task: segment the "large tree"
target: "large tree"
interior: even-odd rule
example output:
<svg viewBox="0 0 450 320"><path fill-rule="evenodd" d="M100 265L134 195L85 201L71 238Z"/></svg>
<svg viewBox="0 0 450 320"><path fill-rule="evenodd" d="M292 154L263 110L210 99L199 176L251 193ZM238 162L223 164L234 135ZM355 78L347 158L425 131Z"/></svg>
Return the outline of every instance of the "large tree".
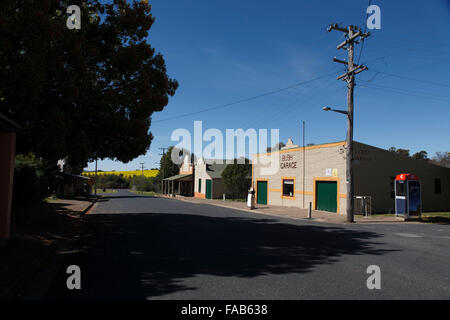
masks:
<svg viewBox="0 0 450 320"><path fill-rule="evenodd" d="M2 0L0 4L0 111L23 126L23 130L19 132L17 149L19 153L31 152L53 163L62 158L67 158L72 166L82 166L91 160L108 158L127 162L147 151L153 138L150 130L152 112L162 111L168 103L168 97L174 95L178 85L177 81L169 78L163 56L155 51L146 40L154 20L150 6L145 2L135 1L130 4L123 0L116 0L106 3L96 0L45 0L41 1L27 0ZM68 16L65 12L70 5L78 5L81 9L81 29L68 29L66 23Z"/></svg>

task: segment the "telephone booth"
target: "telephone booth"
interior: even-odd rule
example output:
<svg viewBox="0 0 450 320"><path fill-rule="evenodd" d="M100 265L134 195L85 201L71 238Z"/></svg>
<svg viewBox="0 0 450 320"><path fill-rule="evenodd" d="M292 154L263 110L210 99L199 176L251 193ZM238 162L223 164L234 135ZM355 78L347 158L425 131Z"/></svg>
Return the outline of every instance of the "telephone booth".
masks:
<svg viewBox="0 0 450 320"><path fill-rule="evenodd" d="M421 212L422 208L421 203L421 183L419 179L416 175L407 173L403 173L396 176L395 183L395 208L396 216L404 217L405 219L409 219L410 217L419 218L421 217Z"/></svg>

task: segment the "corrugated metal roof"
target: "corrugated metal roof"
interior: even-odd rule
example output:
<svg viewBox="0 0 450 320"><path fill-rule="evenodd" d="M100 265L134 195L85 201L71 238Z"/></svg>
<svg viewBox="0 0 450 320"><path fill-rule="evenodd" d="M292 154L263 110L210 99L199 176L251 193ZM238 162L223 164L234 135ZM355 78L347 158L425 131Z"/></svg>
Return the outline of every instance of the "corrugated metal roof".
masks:
<svg viewBox="0 0 450 320"><path fill-rule="evenodd" d="M20 126L4 115L0 113L0 130L2 130L8 132L15 132L23 128L20 127Z"/></svg>
<svg viewBox="0 0 450 320"><path fill-rule="evenodd" d="M163 179L163 180L168 181L173 181L178 180L182 178L189 177L187 176L192 176L192 174L181 174L173 176Z"/></svg>
<svg viewBox="0 0 450 320"><path fill-rule="evenodd" d="M215 164L207 164L207 174L213 178L222 178L222 173L228 164L217 164L213 163Z"/></svg>

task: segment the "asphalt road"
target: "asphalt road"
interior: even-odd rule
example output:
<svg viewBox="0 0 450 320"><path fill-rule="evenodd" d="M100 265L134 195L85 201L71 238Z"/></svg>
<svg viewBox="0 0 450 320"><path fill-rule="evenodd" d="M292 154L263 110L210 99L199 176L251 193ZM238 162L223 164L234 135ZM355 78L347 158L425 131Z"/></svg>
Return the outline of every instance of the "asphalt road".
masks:
<svg viewBox="0 0 450 320"><path fill-rule="evenodd" d="M101 200L87 217L84 229L78 236L70 253L64 255L46 297L53 299L450 299L450 226L426 224L369 224L336 225L300 220L279 218L209 205L194 204L172 199L137 196L127 191L121 191ZM77 264L81 270L81 290L68 290L66 286L66 267ZM366 283L369 274L365 272L369 265L378 265L381 271L381 289L368 290Z"/></svg>

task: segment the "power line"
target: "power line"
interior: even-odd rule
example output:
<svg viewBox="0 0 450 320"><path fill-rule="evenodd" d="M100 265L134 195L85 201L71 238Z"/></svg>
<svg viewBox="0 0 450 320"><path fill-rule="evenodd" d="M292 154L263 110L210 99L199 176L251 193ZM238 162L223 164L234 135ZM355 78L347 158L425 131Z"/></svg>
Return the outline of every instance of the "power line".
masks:
<svg viewBox="0 0 450 320"><path fill-rule="evenodd" d="M323 88L327 88L327 99L335 95L342 89L340 86L331 90L328 89L330 84L329 81L335 81L331 78L330 80L325 80L323 85L312 88L308 91L308 95L300 101L298 98L298 95L294 96L293 100L289 101L289 103L283 106L278 108L274 108L274 113L261 120L265 121L269 119L272 124L277 124L278 122L283 116L288 115L290 120L294 116L296 115L292 113L295 109L297 107L301 108L307 105L311 107L312 105L316 105L316 103L311 103L317 99L323 100L323 96L319 93L324 91Z"/></svg>
<svg viewBox="0 0 450 320"><path fill-rule="evenodd" d="M442 41L438 42L434 41L424 41L423 39L417 40L417 36L416 34L416 38L410 38L394 37L390 37L383 34L377 34L377 39L379 36L379 38L387 40L392 40L396 42L402 41L410 43L421 43L423 44L437 46L437 45L446 46L450 46L450 43L443 43ZM437 36L439 39L443 39L449 35L442 35L442 37Z"/></svg>
<svg viewBox="0 0 450 320"><path fill-rule="evenodd" d="M405 50L412 51L426 51L434 53L449 55L450 53L450 52L437 50L429 49L421 47L413 47L415 48L407 47L399 47L394 45L388 44L382 41L384 43L378 43L379 41L377 42L377 46L383 46L388 47Z"/></svg>
<svg viewBox="0 0 450 320"><path fill-rule="evenodd" d="M241 127L251 122L254 127L257 127L267 119L271 119L272 124L274 117L278 119L281 113L279 109L282 108L286 108L282 101L287 102L287 100L292 100L288 102L287 107L290 107L294 104L290 103L297 98L302 92L301 90L308 87L304 86L299 88L293 88L293 90L274 102L273 101L268 103L263 106L258 106L258 112L249 119L246 117L241 117ZM321 52L326 54L329 49L336 45L340 43L344 37L346 36L342 35L323 50ZM265 110L262 113L261 110ZM322 35L319 39L323 37ZM320 83L325 83L324 81ZM310 100L308 97L308 101ZM300 91L293 91L298 90ZM336 71L337 74L337 68ZM311 92L311 90L308 91Z"/></svg>
<svg viewBox="0 0 450 320"><path fill-rule="evenodd" d="M377 87L390 89L403 91L412 93L426 95L426 96L430 96L430 94L426 92L419 91L407 89L391 87L377 84L370 84L372 83L368 84L372 86L377 86ZM433 94L433 96L440 97L447 99L450 99L450 96L445 96L441 95ZM364 81L366 80L358 79L361 81L367 83L370 81Z"/></svg>
<svg viewBox="0 0 450 320"><path fill-rule="evenodd" d="M365 81L361 79L359 79L359 80L364 82L366 87L369 88L380 89L387 90L392 92L410 96L413 96L425 98L442 101L449 102L450 97L448 96L443 96L437 95L431 96L427 93L418 91L411 90L391 87L368 83L368 81ZM441 98L436 98L436 97L440 97Z"/></svg>
<svg viewBox="0 0 450 320"><path fill-rule="evenodd" d="M188 113L159 120L152 122L155 123L177 119L202 113L216 110L235 105L253 100L266 96L268 96L280 92L293 88L312 82L318 80L331 76L336 74L338 72L333 72L314 78L304 81L298 83L290 86L271 91L254 96L236 101L229 103L212 107L197 111Z"/></svg>
<svg viewBox="0 0 450 320"><path fill-rule="evenodd" d="M386 55L374 58L372 58L369 60L365 60L364 59L363 64L368 64L366 63L375 61L379 60L383 60L385 62L384 60L387 58L396 57L406 57L408 58L421 60L428 61L436 61L440 62L447 63L450 61L448 60L438 59L431 57L425 57L413 56L409 54L389 54L391 55Z"/></svg>
<svg viewBox="0 0 450 320"><path fill-rule="evenodd" d="M362 42L361 47L359 54L358 61L357 59L357 64L359 64L359 63L364 46L365 40L366 39L362 38ZM367 25L368 13L366 10L366 14L364 22L363 21L364 27L364 34L367 30ZM369 8L371 4L371 0L369 0L368 5Z"/></svg>
<svg viewBox="0 0 450 320"><path fill-rule="evenodd" d="M268 109L265 113L261 113L261 115L257 118L246 121L251 122L253 126L257 127L263 124L269 119L272 124L275 124L277 119L290 112L292 106L298 104L298 96L302 94L304 89L307 88L308 92L306 95L306 102L316 96L315 91L318 87L322 87L327 84L330 80L333 81L333 79L331 78L319 83L309 84L306 86L301 87L298 91L283 101L277 101L263 108ZM309 86L313 86L312 88Z"/></svg>
<svg viewBox="0 0 450 320"><path fill-rule="evenodd" d="M394 77L410 80L420 82L427 83L435 85L440 86L450 87L450 84L440 83L432 81L422 80L405 76L398 75L390 73L382 72L383 71L371 70L374 71L378 74L382 74ZM360 79L363 81L367 81L369 82L373 80L373 78L370 80L364 80Z"/></svg>

